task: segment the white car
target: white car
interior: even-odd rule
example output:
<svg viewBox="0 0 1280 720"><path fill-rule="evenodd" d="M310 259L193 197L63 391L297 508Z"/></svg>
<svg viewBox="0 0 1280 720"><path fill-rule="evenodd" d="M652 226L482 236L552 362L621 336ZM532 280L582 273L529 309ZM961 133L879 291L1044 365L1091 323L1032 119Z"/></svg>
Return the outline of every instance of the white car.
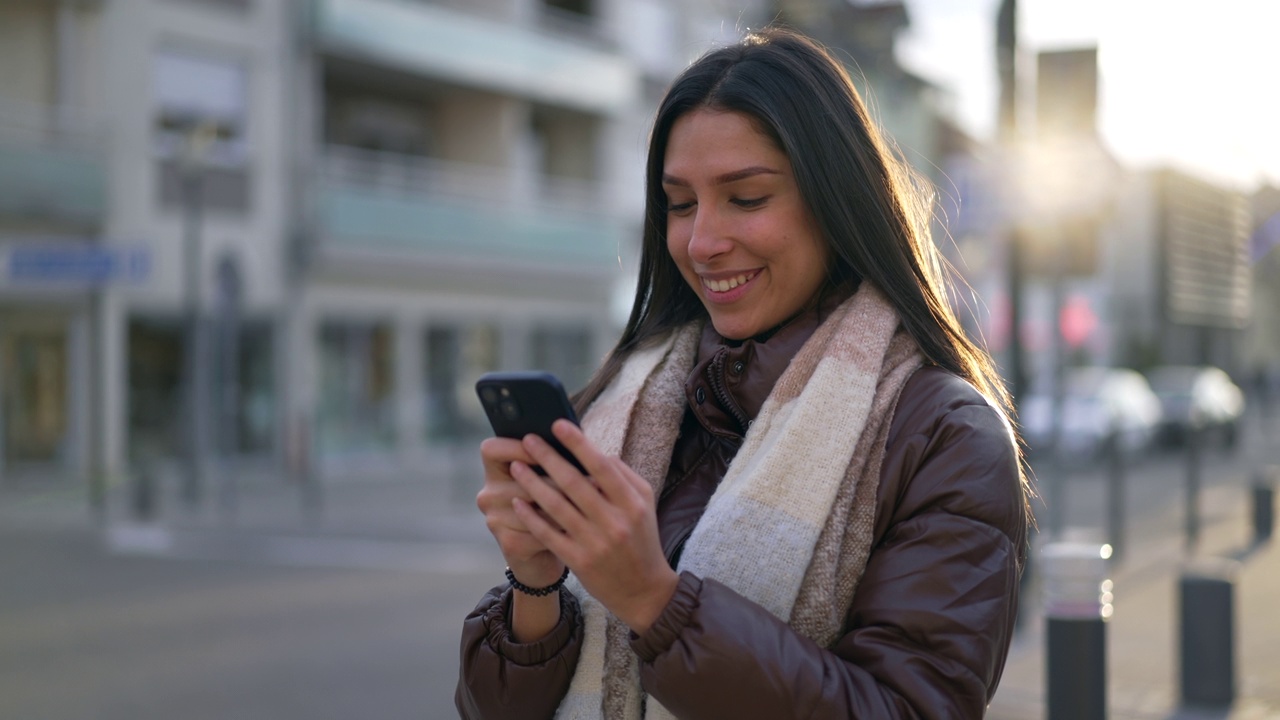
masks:
<svg viewBox="0 0 1280 720"><path fill-rule="evenodd" d="M1162 405L1161 438L1171 444L1180 444L1185 441L1191 428L1201 430L1226 447L1234 447L1238 439L1240 419L1246 406L1243 392L1222 369L1210 366L1161 366L1152 369L1147 376Z"/></svg>
<svg viewBox="0 0 1280 720"><path fill-rule="evenodd" d="M1102 456L1108 442L1114 435L1124 455L1135 456L1147 451L1156 436L1161 418L1161 403L1142 374L1130 369L1102 367L1072 368L1066 372L1061 418L1061 435L1063 458L1067 460L1095 460ZM1052 398L1044 393L1027 397L1021 408L1022 433L1032 455L1052 450Z"/></svg>

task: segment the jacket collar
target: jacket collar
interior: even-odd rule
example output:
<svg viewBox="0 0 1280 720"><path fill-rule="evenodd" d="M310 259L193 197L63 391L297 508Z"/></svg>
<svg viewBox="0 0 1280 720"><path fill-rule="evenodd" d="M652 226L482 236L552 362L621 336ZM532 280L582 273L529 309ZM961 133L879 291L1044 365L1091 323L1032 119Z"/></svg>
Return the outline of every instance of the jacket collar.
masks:
<svg viewBox="0 0 1280 720"><path fill-rule="evenodd" d="M717 436L742 438L790 361L818 327L851 293L830 293L780 325L752 338L740 341L728 340L719 335L709 321L704 325L699 342L696 362L685 383L686 398L690 409L707 431Z"/></svg>

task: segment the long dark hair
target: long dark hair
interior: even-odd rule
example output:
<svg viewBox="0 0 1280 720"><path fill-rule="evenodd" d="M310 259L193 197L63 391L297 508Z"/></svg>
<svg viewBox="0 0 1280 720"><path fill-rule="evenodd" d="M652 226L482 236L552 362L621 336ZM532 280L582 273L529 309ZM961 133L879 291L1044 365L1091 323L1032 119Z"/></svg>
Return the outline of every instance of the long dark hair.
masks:
<svg viewBox="0 0 1280 720"><path fill-rule="evenodd" d="M639 279L630 317L619 342L576 401L583 411L613 379L631 353L707 312L666 251L667 199L661 183L665 155L672 124L686 113L703 108L745 114L789 158L797 185L829 248L828 291L867 278L884 292L928 361L965 378L1011 416L1010 398L987 353L968 338L948 302L943 263L930 235L932 197L882 138L845 69L821 45L792 31L775 27L749 35L739 43L707 52L678 77L659 106L652 130L647 161L646 211Z"/></svg>

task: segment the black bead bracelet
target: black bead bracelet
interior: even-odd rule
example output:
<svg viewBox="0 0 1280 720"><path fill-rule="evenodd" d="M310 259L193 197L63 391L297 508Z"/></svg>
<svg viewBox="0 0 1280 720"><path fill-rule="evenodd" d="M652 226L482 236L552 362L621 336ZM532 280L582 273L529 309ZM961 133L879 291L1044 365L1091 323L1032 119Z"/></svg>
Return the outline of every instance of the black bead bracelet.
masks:
<svg viewBox="0 0 1280 720"><path fill-rule="evenodd" d="M513 588L527 595L538 597L543 597L559 590L564 584L569 574L569 569L566 567L560 578L554 583L548 586L541 588L534 588L523 584L516 579L512 570L508 566L505 570L505 575Z"/></svg>

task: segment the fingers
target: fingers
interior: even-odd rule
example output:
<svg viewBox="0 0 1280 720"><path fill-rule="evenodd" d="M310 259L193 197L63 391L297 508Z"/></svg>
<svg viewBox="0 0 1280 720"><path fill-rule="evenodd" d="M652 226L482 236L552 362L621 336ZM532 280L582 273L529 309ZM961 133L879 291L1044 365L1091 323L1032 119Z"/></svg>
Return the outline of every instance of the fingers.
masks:
<svg viewBox="0 0 1280 720"><path fill-rule="evenodd" d="M500 470L504 475L506 466L513 461L533 462L520 440L508 438L490 437L481 442L480 449L482 460L486 473L491 470Z"/></svg>
<svg viewBox="0 0 1280 720"><path fill-rule="evenodd" d="M512 499L512 508L518 508L520 504L527 506L538 521L533 525L528 524L526 516L517 510L516 516L535 537L541 538L534 527L546 527L558 535L567 534L580 537L585 535L586 516L579 506L573 502L568 493L546 478L535 473L532 468L523 463L517 462L511 465L512 476L527 495ZM578 484L590 485L579 473ZM599 499L599 493L592 488L589 493Z"/></svg>
<svg viewBox="0 0 1280 720"><path fill-rule="evenodd" d="M577 457L605 495L611 502L633 501L638 500L637 491L645 493L650 491L648 484L620 459L606 455L598 450L578 426L568 421L559 420L551 427L558 440Z"/></svg>

